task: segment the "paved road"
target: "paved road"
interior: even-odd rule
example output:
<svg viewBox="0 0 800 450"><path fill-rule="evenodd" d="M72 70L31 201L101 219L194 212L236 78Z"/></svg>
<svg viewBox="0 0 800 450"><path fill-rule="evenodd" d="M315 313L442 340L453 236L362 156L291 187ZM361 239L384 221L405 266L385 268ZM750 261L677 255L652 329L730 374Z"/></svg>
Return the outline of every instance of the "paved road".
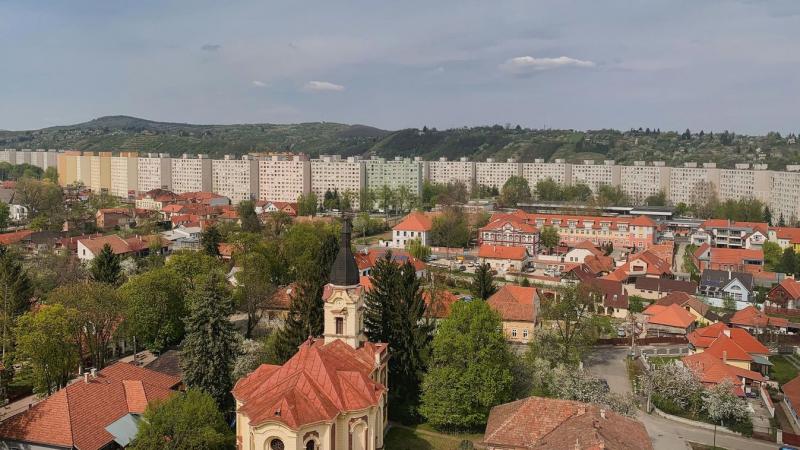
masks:
<svg viewBox="0 0 800 450"><path fill-rule="evenodd" d="M678 450L689 449L687 441L709 444L713 443L713 431L695 427L641 412L636 416L645 426L653 442L655 450ZM631 388L627 375L627 367L625 361L628 351L628 347L596 347L584 362L585 367L592 375L607 379L611 391L623 394L631 392ZM717 433L717 445L730 450L765 450L778 448L778 444L757 440L744 438L727 434Z"/></svg>

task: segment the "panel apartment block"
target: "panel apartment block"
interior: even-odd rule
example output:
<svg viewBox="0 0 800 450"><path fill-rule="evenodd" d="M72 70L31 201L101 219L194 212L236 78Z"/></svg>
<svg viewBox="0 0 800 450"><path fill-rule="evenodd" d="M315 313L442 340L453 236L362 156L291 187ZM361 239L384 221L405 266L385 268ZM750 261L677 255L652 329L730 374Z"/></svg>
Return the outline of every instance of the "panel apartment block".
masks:
<svg viewBox="0 0 800 450"><path fill-rule="evenodd" d="M506 162L498 162L493 159L488 159L484 162L476 162L476 182L478 186L494 187L500 190L507 180L513 176L521 176L521 164L509 158Z"/></svg>
<svg viewBox="0 0 800 450"><path fill-rule="evenodd" d="M246 200L254 200L258 192L259 186L259 161L255 158L249 155L245 155L238 159L231 155L225 155L224 160L212 160L212 190L216 193L228 197L234 205Z"/></svg>
<svg viewBox="0 0 800 450"><path fill-rule="evenodd" d="M471 162L468 158L463 157L456 161L448 161L446 157L435 161L424 162L424 178L432 183L443 184L460 182L464 184L470 191L476 182L476 173L475 162Z"/></svg>
<svg viewBox="0 0 800 450"><path fill-rule="evenodd" d="M782 216L786 225L794 225L800 217L800 165L790 165L786 167L786 171L779 171L772 172L771 189L771 196L768 204L773 218L773 223L777 224Z"/></svg>
<svg viewBox="0 0 800 450"><path fill-rule="evenodd" d="M179 194L189 192L211 192L212 188L212 161L205 155L192 155L184 154L179 158L172 158L171 166L172 192Z"/></svg>
<svg viewBox="0 0 800 450"><path fill-rule="evenodd" d="M535 159L534 163L522 163L522 175L527 181L532 191L533 191L537 183L549 179L561 185L566 185L571 184L571 171L572 165L567 163L562 159L557 159L552 163L547 163L542 159Z"/></svg>
<svg viewBox="0 0 800 450"><path fill-rule="evenodd" d="M299 196L311 193L311 165L307 155L279 154L267 156L259 161L259 183L258 198L265 201L296 202Z"/></svg>
<svg viewBox="0 0 800 450"><path fill-rule="evenodd" d="M630 199L633 204L638 205L643 204L646 198L662 192L668 197L670 185L670 176L671 172L670 167L666 167L663 161L654 162L653 165L648 165L643 161L636 161L633 166L621 166L620 175L622 189Z"/></svg>
<svg viewBox="0 0 800 450"><path fill-rule="evenodd" d="M404 186L412 195L417 195L421 192L423 176L423 163L421 158L412 159L399 157L392 160L385 160L384 158L374 157L363 162L365 168L366 188L371 191L377 191L386 186L394 190Z"/></svg>
<svg viewBox="0 0 800 450"><path fill-rule="evenodd" d="M592 160L584 160L582 165L572 165L572 184L584 184L588 186L594 194L597 192L600 186L605 185L617 186L620 185L620 167L615 165L614 161L606 160L603 164L599 165Z"/></svg>
<svg viewBox="0 0 800 450"><path fill-rule="evenodd" d="M91 156L91 172L90 181L88 185L92 191L98 193L103 191L110 192L111 186L111 164L112 152L99 152L98 154Z"/></svg>
<svg viewBox="0 0 800 450"><path fill-rule="evenodd" d="M167 154L155 154L151 153L144 157L138 157L138 192L146 192L155 189L161 189L172 190L171 176L172 172L171 157Z"/></svg>
<svg viewBox="0 0 800 450"><path fill-rule="evenodd" d="M110 168L111 172L111 186L110 193L115 196L129 199L135 197L138 186L138 153L134 152L120 152L118 156L112 156Z"/></svg>
<svg viewBox="0 0 800 450"><path fill-rule="evenodd" d="M690 205L705 197L710 189L717 194L720 183L720 169L717 169L715 163L704 163L702 167L698 167L696 163L684 163L684 167L672 167L670 175L670 180L669 199L671 203L676 205L680 203Z"/></svg>
<svg viewBox="0 0 800 450"><path fill-rule="evenodd" d="M323 201L325 192L337 190L340 194L347 193L351 196L351 206L355 209L359 209L361 191L366 188L365 179L365 171L363 163L356 157L350 157L343 159L337 155L321 155L319 159L311 159L311 191L315 193L319 203Z"/></svg>
<svg viewBox="0 0 800 450"><path fill-rule="evenodd" d="M729 199L734 200L745 198L754 198L766 203L769 202L772 185L772 172L767 170L766 164L755 164L750 169L750 164L735 164L735 169L720 169L720 182L718 190L719 199L724 201Z"/></svg>

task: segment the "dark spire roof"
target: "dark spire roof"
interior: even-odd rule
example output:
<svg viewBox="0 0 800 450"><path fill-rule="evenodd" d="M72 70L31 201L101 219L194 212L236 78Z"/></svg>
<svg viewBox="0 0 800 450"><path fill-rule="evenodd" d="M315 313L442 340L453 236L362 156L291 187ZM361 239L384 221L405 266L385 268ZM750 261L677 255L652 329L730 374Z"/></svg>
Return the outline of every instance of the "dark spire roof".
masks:
<svg viewBox="0 0 800 450"><path fill-rule="evenodd" d="M359 273L354 256L351 250L351 222L349 217L345 216L342 222L342 229L340 241L340 247L331 270L330 283L339 286L351 286L359 284Z"/></svg>

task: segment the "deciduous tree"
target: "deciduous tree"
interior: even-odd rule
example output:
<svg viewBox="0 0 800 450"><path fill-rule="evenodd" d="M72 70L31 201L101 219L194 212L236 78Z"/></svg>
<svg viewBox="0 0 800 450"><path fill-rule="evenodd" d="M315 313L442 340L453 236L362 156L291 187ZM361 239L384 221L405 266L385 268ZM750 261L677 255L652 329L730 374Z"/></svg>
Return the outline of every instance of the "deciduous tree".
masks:
<svg viewBox="0 0 800 450"><path fill-rule="evenodd" d="M519 176L510 176L502 187L500 197L500 203L506 207L516 207L519 203L528 202L531 200L531 195L530 188L526 179Z"/></svg>
<svg viewBox="0 0 800 450"><path fill-rule="evenodd" d="M540 245L548 249L549 252L552 253L552 249L557 246L560 242L560 237L557 230L551 226L545 226L540 233Z"/></svg>
<svg viewBox="0 0 800 450"><path fill-rule="evenodd" d="M125 330L128 335L136 338L138 344L155 351L161 351L170 345L177 344L183 338L184 328L182 319L186 313L184 298L187 286L183 279L173 270L169 267L151 270L133 277L120 287L120 296L125 305Z"/></svg>

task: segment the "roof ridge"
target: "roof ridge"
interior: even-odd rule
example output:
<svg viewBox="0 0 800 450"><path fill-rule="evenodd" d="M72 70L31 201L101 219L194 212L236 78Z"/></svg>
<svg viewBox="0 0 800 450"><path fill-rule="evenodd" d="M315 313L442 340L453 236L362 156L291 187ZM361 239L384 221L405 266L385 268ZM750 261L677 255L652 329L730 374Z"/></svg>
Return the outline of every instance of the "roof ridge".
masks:
<svg viewBox="0 0 800 450"><path fill-rule="evenodd" d="M69 389L67 388L71 385L68 385L63 388L65 399L66 411L69 422L70 436L70 442L74 447L76 440L75 433L75 429L73 426L73 422L72 411L70 406Z"/></svg>

